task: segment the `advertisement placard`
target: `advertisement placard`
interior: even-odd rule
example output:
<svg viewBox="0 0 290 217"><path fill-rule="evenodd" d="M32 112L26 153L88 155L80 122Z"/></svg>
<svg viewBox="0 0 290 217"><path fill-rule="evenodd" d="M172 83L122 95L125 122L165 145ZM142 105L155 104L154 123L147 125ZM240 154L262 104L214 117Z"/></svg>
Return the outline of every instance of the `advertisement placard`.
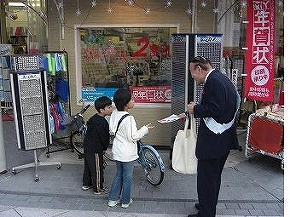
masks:
<svg viewBox="0 0 290 217"><path fill-rule="evenodd" d="M246 72L247 74L245 86L245 97L251 100L269 102L273 101L274 95L274 78L275 70L274 66L275 60L275 0L249 0L247 3L247 14L248 18L246 42L247 47L246 58Z"/></svg>
<svg viewBox="0 0 290 217"><path fill-rule="evenodd" d="M131 87L130 89L134 98L134 101L137 103L170 103L171 101L171 86L134 86L136 87Z"/></svg>

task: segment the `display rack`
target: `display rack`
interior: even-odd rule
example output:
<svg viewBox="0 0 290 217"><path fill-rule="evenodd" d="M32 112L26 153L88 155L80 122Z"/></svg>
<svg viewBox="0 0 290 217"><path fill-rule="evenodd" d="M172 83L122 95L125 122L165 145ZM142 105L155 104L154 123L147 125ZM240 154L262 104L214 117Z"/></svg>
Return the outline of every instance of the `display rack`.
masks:
<svg viewBox="0 0 290 217"><path fill-rule="evenodd" d="M49 125L49 113L47 89L47 79L46 72L40 69L41 67L40 55L12 55L12 67L13 71L10 75L11 87L13 102L13 107L15 119L15 125L17 138L18 148L23 151L27 151L34 150L34 161L35 162L11 168L15 175L17 170L35 166L35 181L39 181L38 172L38 166L45 165L57 165L58 170L62 167L60 162L53 163L55 162L40 163L37 154L37 149L45 148L52 142L52 138L50 134Z"/></svg>
<svg viewBox="0 0 290 217"><path fill-rule="evenodd" d="M13 108L12 107L12 100L10 84L10 79L9 75L11 70L11 56L13 52L12 51L12 46L9 44L0 44L0 94L1 108L5 113L5 110Z"/></svg>
<svg viewBox="0 0 290 217"><path fill-rule="evenodd" d="M47 86L49 94L50 120L50 130L52 137L52 143L48 145L47 150L47 156L48 158L50 153L61 151L69 149L74 150L70 144L70 135L66 125L68 120L71 115L70 103L69 84L68 60L68 56L66 51L50 51L43 54L43 66L47 72L48 84Z"/></svg>
<svg viewBox="0 0 290 217"><path fill-rule="evenodd" d="M28 40L27 29L26 27L22 27L16 26L18 27L11 27L10 29L10 33L9 42L12 46L14 51L14 54L26 54L28 50L27 49L27 44Z"/></svg>
<svg viewBox="0 0 290 217"><path fill-rule="evenodd" d="M26 54L27 52L27 36L25 35L12 35L14 36L10 36L10 40L12 45L14 49L14 53L17 54Z"/></svg>

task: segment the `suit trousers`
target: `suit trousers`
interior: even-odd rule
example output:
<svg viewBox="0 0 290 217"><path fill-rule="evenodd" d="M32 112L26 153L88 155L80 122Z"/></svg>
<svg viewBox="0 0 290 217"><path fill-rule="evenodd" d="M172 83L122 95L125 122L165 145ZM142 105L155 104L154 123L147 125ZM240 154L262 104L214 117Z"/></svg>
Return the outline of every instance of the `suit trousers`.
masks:
<svg viewBox="0 0 290 217"><path fill-rule="evenodd" d="M197 188L198 198L200 206L200 209L198 213L198 217L215 217L216 212L216 208L221 182L221 175L226 161L229 154L229 151L227 154L221 157L216 159L212 159L198 160L197 173Z"/></svg>

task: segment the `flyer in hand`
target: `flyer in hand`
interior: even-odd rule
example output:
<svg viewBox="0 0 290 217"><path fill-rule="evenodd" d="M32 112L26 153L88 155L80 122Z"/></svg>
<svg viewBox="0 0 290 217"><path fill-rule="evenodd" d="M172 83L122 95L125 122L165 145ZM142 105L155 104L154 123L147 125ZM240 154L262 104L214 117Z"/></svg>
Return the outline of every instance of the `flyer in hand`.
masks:
<svg viewBox="0 0 290 217"><path fill-rule="evenodd" d="M160 120L157 121L160 123L170 123L180 119L184 117L185 116L172 114L171 116L170 114L170 116Z"/></svg>

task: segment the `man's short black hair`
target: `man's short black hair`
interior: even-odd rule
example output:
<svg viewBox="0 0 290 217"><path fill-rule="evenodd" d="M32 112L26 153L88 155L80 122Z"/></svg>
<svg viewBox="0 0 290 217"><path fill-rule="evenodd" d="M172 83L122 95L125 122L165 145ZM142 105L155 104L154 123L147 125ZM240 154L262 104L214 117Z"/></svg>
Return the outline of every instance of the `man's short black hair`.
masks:
<svg viewBox="0 0 290 217"><path fill-rule="evenodd" d="M99 110L106 108L104 107L112 105L112 101L109 97L105 96L100 96L102 97L97 98L94 103L95 109L99 112L101 111Z"/></svg>

